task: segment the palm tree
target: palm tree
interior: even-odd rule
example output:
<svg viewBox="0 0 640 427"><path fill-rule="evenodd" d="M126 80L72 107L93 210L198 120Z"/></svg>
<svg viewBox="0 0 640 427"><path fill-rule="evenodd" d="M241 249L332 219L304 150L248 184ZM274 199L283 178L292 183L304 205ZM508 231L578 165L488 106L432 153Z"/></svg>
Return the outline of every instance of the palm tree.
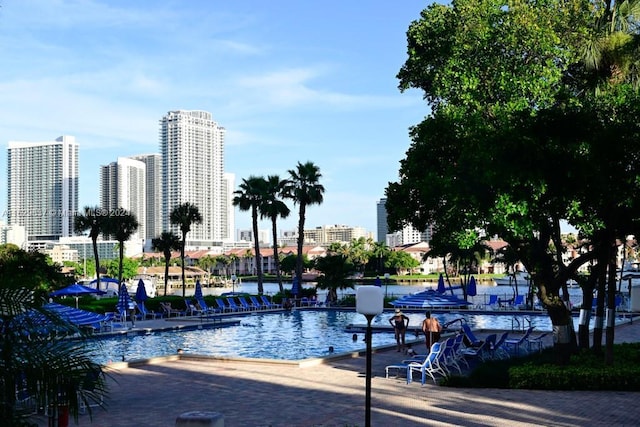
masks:
<svg viewBox="0 0 640 427"><path fill-rule="evenodd" d="M266 194L266 180L262 177L252 176L248 178L244 179L240 185L238 190L234 191L233 205L238 207L242 211L251 211L256 267L259 294L263 294L263 285L262 268L260 256L260 250L258 232L258 212Z"/></svg>
<svg viewBox="0 0 640 427"><path fill-rule="evenodd" d="M272 226L272 233L274 260L280 293L284 292L282 281L278 252L277 235L277 218L287 218L290 213L289 207L280 199L283 195L284 189L287 183L286 179L282 181L278 175L269 175L266 180L266 193L261 205L259 206L260 218L271 218Z"/></svg>
<svg viewBox="0 0 640 427"><path fill-rule="evenodd" d="M596 18L590 37L584 38L582 57L587 73L587 80L597 93L608 87L625 82L632 83L636 88L639 82L640 64L638 57L638 52L640 48L640 36L637 31L638 25L637 17L640 16L640 0L628 0L624 1L606 1Z"/></svg>
<svg viewBox="0 0 640 427"><path fill-rule="evenodd" d="M302 283L303 258L304 228L306 213L306 209L308 205L319 204L323 202L324 187L318 182L322 176L318 166L309 161L305 163L298 162L296 169L288 171L290 177L285 188L286 197L291 198L299 208L298 232L297 241L297 251L296 276L299 282Z"/></svg>
<svg viewBox="0 0 640 427"><path fill-rule="evenodd" d="M123 209L118 215L110 215L106 224L105 233L113 236L118 241L119 251L119 259L118 274L119 284L122 284L123 278L124 242L129 240L139 227L139 223L135 215Z"/></svg>
<svg viewBox="0 0 640 427"><path fill-rule="evenodd" d="M191 225L202 223L202 217L199 211L198 207L188 202L185 202L175 207L170 214L170 220L171 224L178 225L182 234L182 241L180 247L181 264L182 286L182 293L183 299L186 295L185 268L185 250L187 233L191 230Z"/></svg>
<svg viewBox="0 0 640 427"><path fill-rule="evenodd" d="M165 263L164 286L164 295L166 296L167 292L169 272L169 269L172 251L181 249L180 237L172 232L165 231L161 233L160 237L152 239L152 246L153 250L163 253Z"/></svg>
<svg viewBox="0 0 640 427"><path fill-rule="evenodd" d="M77 424L80 402L92 404L102 400L107 391L105 377L99 364L92 362L88 349L84 345L84 341L59 339L61 335L76 336L86 339L87 333L43 307L52 285L51 278L61 274L57 265L50 265L45 256L37 252L27 252L14 245L1 245L0 250L0 335L0 347L2 351L2 362L0 366L0 418L5 426L32 425L24 421L24 413L18 410L16 386L36 402L49 402L49 410L57 411L65 405ZM80 386L90 374L94 388L90 392ZM62 284L55 281L54 286Z"/></svg>
<svg viewBox="0 0 640 427"><path fill-rule="evenodd" d="M88 234L92 241L93 249L96 271L97 289L100 290L100 266L98 249L97 244L97 239L104 230L108 218L106 214L106 210L103 210L97 206L92 208L87 205L84 209L84 214L79 213L74 218L74 230L78 233L82 233L88 230L90 234Z"/></svg>

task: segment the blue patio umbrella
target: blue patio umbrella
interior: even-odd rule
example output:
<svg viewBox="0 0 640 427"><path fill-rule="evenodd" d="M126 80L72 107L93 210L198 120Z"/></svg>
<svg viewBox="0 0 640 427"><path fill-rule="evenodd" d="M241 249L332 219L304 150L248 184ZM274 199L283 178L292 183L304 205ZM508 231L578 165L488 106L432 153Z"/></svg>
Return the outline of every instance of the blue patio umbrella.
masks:
<svg viewBox="0 0 640 427"><path fill-rule="evenodd" d="M477 288L476 281L474 277L475 276L471 276L470 280L467 287L467 293L469 296L473 296L477 295Z"/></svg>
<svg viewBox="0 0 640 427"><path fill-rule="evenodd" d="M76 300L76 308L78 308L78 299L80 295L97 294L105 294L105 292L97 289L88 287L77 283L73 284L50 293L50 296L56 297L59 296L74 296Z"/></svg>
<svg viewBox="0 0 640 427"><path fill-rule="evenodd" d="M200 281L198 280L200 279L196 280L195 287L194 297L198 300L202 299L203 297L202 287Z"/></svg>
<svg viewBox="0 0 640 427"><path fill-rule="evenodd" d="M441 272L438 279L437 292L443 294L446 292L443 274Z"/></svg>
<svg viewBox="0 0 640 427"><path fill-rule="evenodd" d="M292 295L297 296L299 293L300 295L300 287L299 282L297 276L293 278L291 291Z"/></svg>
<svg viewBox="0 0 640 427"><path fill-rule="evenodd" d="M135 297L136 302L140 304L143 304L148 298L148 296L146 292L146 287L143 280L139 279L137 286Z"/></svg>
<svg viewBox="0 0 640 427"><path fill-rule="evenodd" d="M118 297L118 301L116 307L120 313L126 313L129 307L131 300L125 283L121 283L120 289Z"/></svg>

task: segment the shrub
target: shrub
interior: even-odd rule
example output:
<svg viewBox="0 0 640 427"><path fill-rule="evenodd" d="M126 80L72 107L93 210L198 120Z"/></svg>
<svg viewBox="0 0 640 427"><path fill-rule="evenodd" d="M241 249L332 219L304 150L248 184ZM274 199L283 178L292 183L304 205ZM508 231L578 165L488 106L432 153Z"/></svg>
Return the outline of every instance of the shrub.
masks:
<svg viewBox="0 0 640 427"><path fill-rule="evenodd" d="M441 385L453 387L500 388L554 390L599 390L640 391L640 343L614 345L614 365L606 366L602 355L597 355L590 351L583 351L571 357L569 365L561 366L554 363L555 355L553 348L542 352L519 358L481 363L466 378L458 377L451 377L442 381Z"/></svg>

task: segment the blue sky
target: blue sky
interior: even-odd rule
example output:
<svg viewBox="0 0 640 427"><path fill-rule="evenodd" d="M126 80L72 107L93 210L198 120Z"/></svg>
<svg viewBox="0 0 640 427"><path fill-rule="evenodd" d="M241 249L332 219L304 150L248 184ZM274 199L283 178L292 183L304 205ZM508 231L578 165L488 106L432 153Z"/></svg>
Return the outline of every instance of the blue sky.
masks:
<svg viewBox="0 0 640 427"><path fill-rule="evenodd" d="M250 175L286 174L299 162L312 161L320 167L326 192L324 203L307 210L307 228L336 223L363 227L376 233L376 201L382 197L388 182L397 180L399 164L409 146L408 129L429 113L419 91L399 92L396 75L406 58L406 30L430 1L348 0L299 1L287 0L184 1L180 0L2 0L0 11L0 140L4 146L0 153L0 210L6 210L6 147L8 141L51 141L61 135L75 135L80 150L80 206L98 204L99 167L122 156L158 152L158 121L167 111L181 109L207 110L226 129L225 170L236 174L236 184ZM250 227L249 213L236 213L236 228ZM280 229L294 229L296 221L295 214L279 224Z"/></svg>

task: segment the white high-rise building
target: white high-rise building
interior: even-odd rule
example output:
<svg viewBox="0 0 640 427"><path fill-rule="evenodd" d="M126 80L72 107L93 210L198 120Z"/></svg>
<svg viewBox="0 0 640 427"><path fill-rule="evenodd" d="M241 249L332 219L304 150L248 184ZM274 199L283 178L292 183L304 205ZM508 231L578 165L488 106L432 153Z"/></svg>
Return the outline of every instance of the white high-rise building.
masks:
<svg viewBox="0 0 640 427"><path fill-rule="evenodd" d="M78 209L78 145L73 136L61 136L54 141L44 142L27 142L9 141L8 146L8 205L7 220L9 225L20 225L25 227L28 240L56 240L73 234L73 218Z"/></svg>
<svg viewBox="0 0 640 427"><path fill-rule="evenodd" d="M400 231L389 231L387 221L386 198L381 198L377 203L377 241L385 244L390 247L394 247L403 245L430 241L433 229L433 225L429 225L426 230L422 231L416 229L410 225L405 225Z"/></svg>
<svg viewBox="0 0 640 427"><path fill-rule="evenodd" d="M132 156L130 158L144 163L146 167L145 174L145 189L146 199L145 208L146 212L145 225L145 249L150 251L152 239L160 236L163 230L162 226L162 159L160 154L155 153L153 154L147 154Z"/></svg>
<svg viewBox="0 0 640 427"><path fill-rule="evenodd" d="M177 206L187 202L197 206L203 220L201 224L193 224L187 236L187 246L194 248L209 248L213 246L220 246L227 233L228 225L222 222L226 216L225 199L226 190L224 182L224 143L225 129L213 121L210 112L179 110L169 112L160 120L160 149L162 156L162 176L163 230L170 230L180 235L178 226L170 224L170 213Z"/></svg>
<svg viewBox="0 0 640 427"><path fill-rule="evenodd" d="M105 166L101 166L100 175L100 207L117 215L118 209L124 209L135 216L139 224L137 231L132 235L130 240L139 240L144 238L145 234L146 210L146 184L145 180L146 170L146 166L144 162L124 157L119 157L117 161Z"/></svg>

